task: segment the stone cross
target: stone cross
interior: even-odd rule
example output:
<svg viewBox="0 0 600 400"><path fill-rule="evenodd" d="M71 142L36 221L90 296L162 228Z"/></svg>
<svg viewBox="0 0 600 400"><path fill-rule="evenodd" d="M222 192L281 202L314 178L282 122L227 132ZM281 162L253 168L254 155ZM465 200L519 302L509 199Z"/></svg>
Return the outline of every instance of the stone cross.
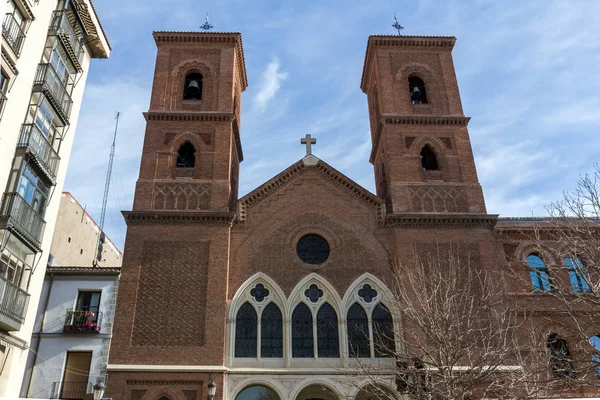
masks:
<svg viewBox="0 0 600 400"><path fill-rule="evenodd" d="M308 134L304 137L306 138L301 138L301 144L305 144L306 146L306 154L307 156L312 154L312 149L311 145L314 144L316 144L316 138L311 138L311 136L312 135Z"/></svg>

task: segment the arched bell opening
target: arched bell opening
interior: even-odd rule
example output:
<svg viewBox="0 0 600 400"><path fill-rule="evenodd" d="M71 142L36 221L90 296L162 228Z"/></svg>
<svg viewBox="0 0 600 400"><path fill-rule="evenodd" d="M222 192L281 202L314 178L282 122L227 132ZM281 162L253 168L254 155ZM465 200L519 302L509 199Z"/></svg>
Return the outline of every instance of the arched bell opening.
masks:
<svg viewBox="0 0 600 400"><path fill-rule="evenodd" d="M437 157L432 149L429 145L425 145L420 152L422 168L423 171L438 170L439 168Z"/></svg>
<svg viewBox="0 0 600 400"><path fill-rule="evenodd" d="M201 100L202 98L203 80L203 76L199 73L189 73L186 77L184 88L184 92L183 97L184 100Z"/></svg>
<svg viewBox="0 0 600 400"><path fill-rule="evenodd" d="M427 104L428 102L425 83L421 78L415 76L411 76L408 78L409 84L409 90L412 104Z"/></svg>
<svg viewBox="0 0 600 400"><path fill-rule="evenodd" d="M178 168L195 168L195 157L196 149L189 141L185 141L180 147L177 153L177 157L176 166Z"/></svg>

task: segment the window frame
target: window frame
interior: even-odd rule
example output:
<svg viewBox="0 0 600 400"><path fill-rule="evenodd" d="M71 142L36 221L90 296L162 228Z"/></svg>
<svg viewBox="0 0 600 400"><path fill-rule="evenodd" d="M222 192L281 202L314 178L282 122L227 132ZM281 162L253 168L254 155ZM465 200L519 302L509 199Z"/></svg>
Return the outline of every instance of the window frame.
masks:
<svg viewBox="0 0 600 400"><path fill-rule="evenodd" d="M586 271L586 265L580 257L574 256L566 256L564 259L565 264L567 265L567 269L572 290L577 293L587 293L592 292L587 279L586 276L589 276Z"/></svg>
<svg viewBox="0 0 600 400"><path fill-rule="evenodd" d="M551 278L549 269L545 261L539 254L532 252L527 255L526 260L529 270L529 274L531 282L535 292L540 292L542 293L552 291L554 286ZM535 257L541 261L541 267L538 262L536 266L530 259L530 257ZM534 277L537 281L537 285L534 281Z"/></svg>

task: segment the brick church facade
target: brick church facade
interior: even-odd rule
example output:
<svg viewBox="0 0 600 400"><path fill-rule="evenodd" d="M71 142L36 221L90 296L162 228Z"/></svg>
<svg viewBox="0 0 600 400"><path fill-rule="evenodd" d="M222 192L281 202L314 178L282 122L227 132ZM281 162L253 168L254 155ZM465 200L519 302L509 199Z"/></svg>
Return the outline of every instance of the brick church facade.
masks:
<svg viewBox="0 0 600 400"><path fill-rule="evenodd" d="M207 399L207 383L213 379L217 386L216 400L260 398L251 388L266 388L274 398L294 400L355 398L366 379L343 373L357 356L365 363L395 363L383 356L373 342L374 328L389 329L396 341L385 344L395 350L401 347L402 322L395 311L390 289L392 262L410 258L415 245L457 241L470 244L478 267L491 270L512 262L522 266L525 279L529 279L526 259L533 245L517 235L532 224L532 220L501 220L487 213L467 129L469 118L464 116L451 54L455 37L371 36L368 40L361 85L368 99L372 144L370 160L374 167L377 195L372 194L314 155L308 155L246 195L238 199L239 166L243 159L240 128L242 94L248 85L240 33L154 32L158 53L142 157L133 210L124 213L128 228L109 364L106 395L118 399ZM520 296L526 309L540 307L540 294L517 281L507 285L507 296ZM347 345L357 330L348 321L362 321L368 337L356 350ZM546 323L538 328L541 336L559 329ZM383 381L394 391L394 378L392 374ZM554 262L560 263L560 249Z"/></svg>

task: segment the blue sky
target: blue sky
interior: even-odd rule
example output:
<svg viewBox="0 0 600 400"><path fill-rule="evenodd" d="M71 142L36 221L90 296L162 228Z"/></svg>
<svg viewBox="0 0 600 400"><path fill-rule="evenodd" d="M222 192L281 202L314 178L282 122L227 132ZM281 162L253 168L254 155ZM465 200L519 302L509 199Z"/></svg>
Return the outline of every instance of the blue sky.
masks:
<svg viewBox="0 0 600 400"><path fill-rule="evenodd" d="M95 0L95 5L113 48L111 59L92 62L65 186L98 221L116 111L122 112L105 228L107 235L122 249L127 228L119 211L131 209L140 160L145 124L142 113L148 109L156 52L152 30L197 30L207 11L216 31L242 31L249 86L242 98L241 138L245 159L241 165L240 196L248 192L305 155L298 139L308 133L319 140L313 153L374 193L373 167L368 163L370 144L366 97L359 88L368 34L395 34L392 17L396 12L406 35L441 35L458 37L453 54L465 115L472 117L469 127L479 178L484 190L488 212L508 216L545 215L545 205L560 198L562 190L572 190L580 174L592 171L600 146L600 24L600 2L593 0L542 0L512 1L483 0L343 1L264 1L220 0L211 2L186 0L128 0L116 6L113 0Z"/></svg>

